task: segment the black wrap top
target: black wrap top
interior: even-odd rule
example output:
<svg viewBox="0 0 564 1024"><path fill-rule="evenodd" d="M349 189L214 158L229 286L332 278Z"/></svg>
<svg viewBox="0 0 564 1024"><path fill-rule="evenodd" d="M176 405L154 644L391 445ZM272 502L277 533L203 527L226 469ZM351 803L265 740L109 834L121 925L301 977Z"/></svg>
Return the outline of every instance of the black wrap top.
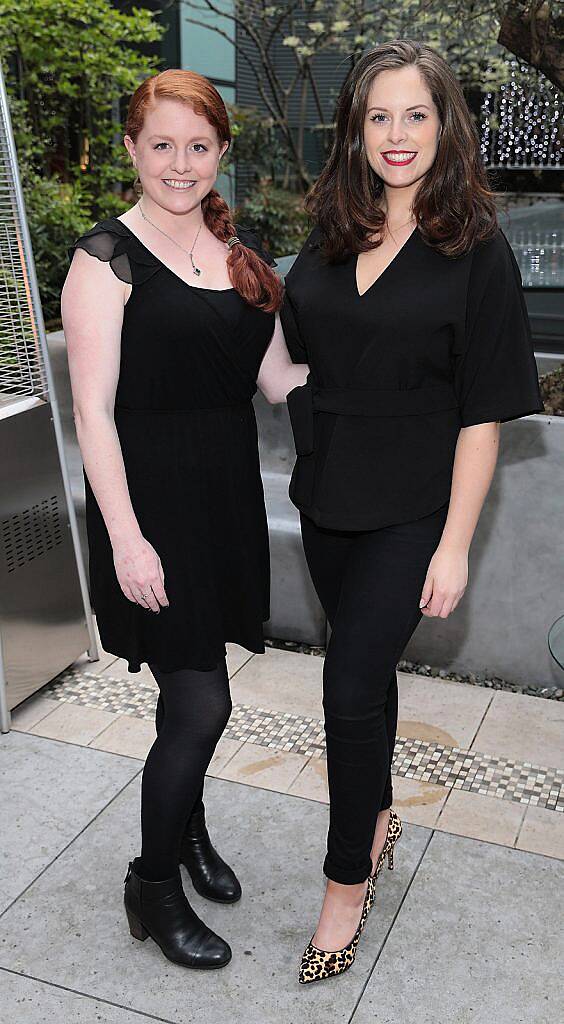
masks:
<svg viewBox="0 0 564 1024"><path fill-rule="evenodd" d="M532 343L518 265L502 230L460 258L447 258L427 245L417 227L389 266L362 296L357 290L355 254L338 264L327 264L321 251L319 230L315 227L286 277L286 295L281 317L287 343L294 360L309 362L311 372L305 385L289 392L288 404L298 455L290 486L290 497L297 507L319 525L342 530L365 530L419 518L448 503L456 444L461 427L492 421L505 421L543 410Z"/></svg>

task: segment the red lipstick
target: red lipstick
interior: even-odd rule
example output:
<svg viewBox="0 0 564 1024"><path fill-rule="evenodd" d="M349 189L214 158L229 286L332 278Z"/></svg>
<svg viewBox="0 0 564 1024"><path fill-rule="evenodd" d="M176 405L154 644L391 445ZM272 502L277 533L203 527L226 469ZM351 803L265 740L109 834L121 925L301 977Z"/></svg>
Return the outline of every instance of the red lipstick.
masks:
<svg viewBox="0 0 564 1024"><path fill-rule="evenodd" d="M404 167L411 163L416 157L417 153L413 151L407 151L390 150L380 154L389 166L397 166Z"/></svg>

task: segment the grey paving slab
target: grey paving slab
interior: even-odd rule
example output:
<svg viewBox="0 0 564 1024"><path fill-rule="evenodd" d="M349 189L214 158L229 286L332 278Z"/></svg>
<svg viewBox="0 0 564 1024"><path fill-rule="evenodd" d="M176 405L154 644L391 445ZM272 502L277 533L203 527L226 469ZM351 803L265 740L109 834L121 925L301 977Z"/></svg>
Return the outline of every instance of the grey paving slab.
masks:
<svg viewBox="0 0 564 1024"><path fill-rule="evenodd" d="M23 976L10 973L0 969L0 1003L3 1015L0 1019L11 1024L60 1024L60 1022L72 1022L72 1024L146 1024L148 1018L137 1013L103 1003L94 999L48 985Z"/></svg>
<svg viewBox="0 0 564 1024"><path fill-rule="evenodd" d="M559 1024L564 1018L564 991L560 966L564 952L564 862L462 837L436 832L430 843L351 1024L435 1024L481 1024L489 1020L501 1024Z"/></svg>
<svg viewBox="0 0 564 1024"><path fill-rule="evenodd" d="M234 958L224 970L213 972L194 972L170 964L150 938L143 944L130 937L122 905L123 881L128 859L138 851L139 780L133 781L0 920L0 965L178 1024L295 1024L317 1024L325 1020L338 1024L347 1023L365 983L385 933L405 893L431 832L419 826L406 826L397 855L397 867L381 886L378 906L373 910L355 966L342 979L301 988L296 980L300 956L315 927L323 888L322 864L328 808L320 804L222 780L209 779L205 786L211 837L237 869L245 892L240 903L230 907L209 903L196 896L189 882L186 889L198 913L233 945Z"/></svg>
<svg viewBox="0 0 564 1024"><path fill-rule="evenodd" d="M0 913L87 824L142 767L136 760L15 731L0 737L0 782L2 825L0 832Z"/></svg>

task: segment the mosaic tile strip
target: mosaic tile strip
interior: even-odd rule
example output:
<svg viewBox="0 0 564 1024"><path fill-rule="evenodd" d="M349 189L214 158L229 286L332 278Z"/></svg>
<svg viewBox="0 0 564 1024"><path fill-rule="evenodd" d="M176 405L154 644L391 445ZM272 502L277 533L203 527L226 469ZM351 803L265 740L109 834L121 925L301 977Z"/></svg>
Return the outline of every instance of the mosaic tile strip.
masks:
<svg viewBox="0 0 564 1024"><path fill-rule="evenodd" d="M517 762L479 752L444 746L419 740L397 737L394 752L393 773L399 776L522 803L532 804L552 810L564 812L564 771L536 766L527 762Z"/></svg>
<svg viewBox="0 0 564 1024"><path fill-rule="evenodd" d="M154 717L158 688L155 681L152 685L146 682L142 677L116 678L77 669L69 669L45 686L41 691L42 695L70 703L99 708L116 713L129 714L137 717L150 719Z"/></svg>
<svg viewBox="0 0 564 1024"><path fill-rule="evenodd" d="M238 704L234 706L233 711L224 735L235 740L243 740L274 749L296 753L316 758L325 757L325 739L323 723L316 719L285 713L267 711L257 707Z"/></svg>
<svg viewBox="0 0 564 1024"><path fill-rule="evenodd" d="M525 804L532 804L564 813L564 771L501 758L478 752L397 736L392 769L394 775ZM268 748L296 753L315 758L325 758L325 741L323 725L318 719L236 703L224 735L229 738L251 742ZM117 678L71 669L46 686L42 692L55 699L148 719L153 719L158 688L142 678Z"/></svg>

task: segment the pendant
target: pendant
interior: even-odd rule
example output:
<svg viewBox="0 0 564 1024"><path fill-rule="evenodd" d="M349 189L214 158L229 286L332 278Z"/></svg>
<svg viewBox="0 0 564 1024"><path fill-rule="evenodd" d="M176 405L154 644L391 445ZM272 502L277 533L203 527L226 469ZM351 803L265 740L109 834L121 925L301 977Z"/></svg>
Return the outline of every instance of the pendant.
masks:
<svg viewBox="0 0 564 1024"><path fill-rule="evenodd" d="M193 268L193 272L196 276L200 276L201 275L201 271L199 268L195 267Z"/></svg>

